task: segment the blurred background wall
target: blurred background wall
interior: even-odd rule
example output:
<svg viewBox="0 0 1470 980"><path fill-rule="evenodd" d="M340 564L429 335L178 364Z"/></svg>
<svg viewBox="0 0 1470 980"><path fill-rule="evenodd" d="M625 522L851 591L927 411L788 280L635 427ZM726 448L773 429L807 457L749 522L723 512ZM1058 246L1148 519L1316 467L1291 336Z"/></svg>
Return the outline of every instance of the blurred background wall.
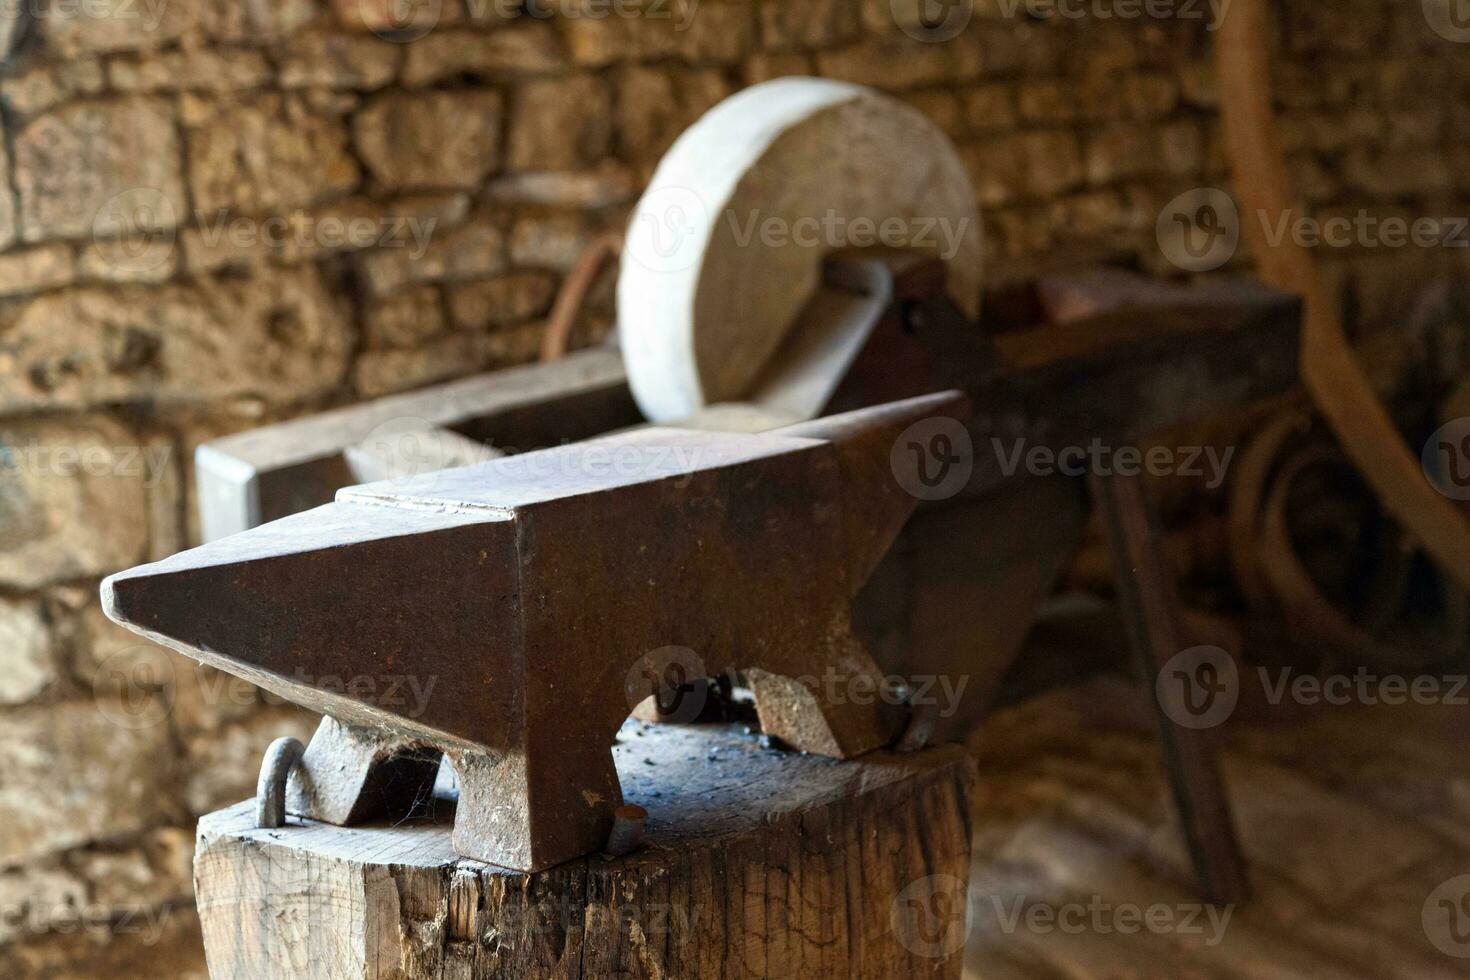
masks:
<svg viewBox="0 0 1470 980"><path fill-rule="evenodd" d="M943 44L919 41L905 0L660 0L642 6L578 0L526 9L514 2L303 0L40 0L5 10L12 48L0 78L0 868L0 974L170 976L203 968L188 871L195 816L251 795L260 752L276 734L309 735L313 720L240 684L134 641L106 623L95 600L102 575L182 548L193 540L192 449L211 437L322 408L531 359L559 279L591 236L620 227L660 154L703 111L741 87L782 74L817 74L874 85L915 104L953 135L971 166L995 269L1086 248L1130 255L1148 270L1173 275L1154 232L1163 205L1191 187L1226 186L1209 55L1212 9L1164 18L1030 15L1001 0L978 0L966 31ZM1433 33L1417 0L1293 0L1277 4L1278 90L1296 185L1318 215L1470 215L1470 47ZM1321 256L1359 332L1395 323L1426 284L1465 266L1470 250L1345 248ZM604 281L576 342L589 343L609 328L611 287Z"/></svg>

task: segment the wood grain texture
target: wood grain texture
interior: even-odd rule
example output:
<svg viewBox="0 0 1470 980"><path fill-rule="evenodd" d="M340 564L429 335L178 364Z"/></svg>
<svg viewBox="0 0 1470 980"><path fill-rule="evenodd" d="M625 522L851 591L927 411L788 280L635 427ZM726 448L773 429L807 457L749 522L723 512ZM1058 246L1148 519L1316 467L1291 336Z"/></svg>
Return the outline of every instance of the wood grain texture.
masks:
<svg viewBox="0 0 1470 980"><path fill-rule="evenodd" d="M960 748L949 746L909 755L875 754L850 763L773 750L733 726L649 726L629 721L615 750L624 796L651 812L643 848L624 859L582 858L530 875L455 857L447 817L454 804L440 801L434 820L346 829L294 819L280 830L253 830L249 801L201 819L195 868L196 890L212 977L219 980L283 976L416 980L565 977L822 978L960 977L961 953L934 941L933 923L911 921L912 908L934 893L931 883L966 880L974 767Z"/></svg>

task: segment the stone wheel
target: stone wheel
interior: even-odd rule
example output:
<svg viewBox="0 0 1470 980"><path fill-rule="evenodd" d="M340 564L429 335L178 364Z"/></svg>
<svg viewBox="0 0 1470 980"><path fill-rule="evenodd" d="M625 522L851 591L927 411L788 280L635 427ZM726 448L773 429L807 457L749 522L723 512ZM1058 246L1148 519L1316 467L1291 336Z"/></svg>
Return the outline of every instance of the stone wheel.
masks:
<svg viewBox="0 0 1470 980"><path fill-rule="evenodd" d="M835 249L874 245L920 248L947 261L952 298L971 317L978 315L981 265L981 227L974 191L956 150L941 130L917 109L861 86L813 78L783 78L749 88L720 103L683 134L664 157L630 219L617 296L620 338L633 392L643 412L654 421L677 421L710 404L741 399L818 284L823 257Z"/></svg>

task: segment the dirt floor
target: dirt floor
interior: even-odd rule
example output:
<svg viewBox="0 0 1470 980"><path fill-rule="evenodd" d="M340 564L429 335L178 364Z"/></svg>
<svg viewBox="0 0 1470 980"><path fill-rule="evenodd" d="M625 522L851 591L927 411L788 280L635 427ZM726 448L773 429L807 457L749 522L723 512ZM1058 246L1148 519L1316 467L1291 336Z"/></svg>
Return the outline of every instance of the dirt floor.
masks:
<svg viewBox="0 0 1470 980"><path fill-rule="evenodd" d="M1079 688L1057 691L994 715L971 740L981 769L965 976L989 980L1079 978L1305 978L1470 978L1470 767L1465 750L1470 732L1470 690L1455 692L1453 680L1438 689L1446 704L1367 704L1357 695L1352 706L1303 709L1237 712L1227 738L1226 777L1254 890L1253 900L1231 909L1198 904L1143 700L1131 686L1102 678Z"/></svg>

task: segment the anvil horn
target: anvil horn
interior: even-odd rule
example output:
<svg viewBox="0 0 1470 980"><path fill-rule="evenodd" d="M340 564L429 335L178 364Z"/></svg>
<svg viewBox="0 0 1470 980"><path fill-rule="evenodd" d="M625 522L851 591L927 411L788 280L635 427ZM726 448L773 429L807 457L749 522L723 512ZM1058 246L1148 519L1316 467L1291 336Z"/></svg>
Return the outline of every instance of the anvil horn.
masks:
<svg viewBox="0 0 1470 980"><path fill-rule="evenodd" d="M328 715L291 782L290 811L334 822L354 822L372 812L367 798L397 754L418 753L414 790L440 752L448 753L462 781L454 840L461 854L525 870L545 867L601 846L621 794L608 746L632 706L653 690L636 688L652 655L674 648L688 650L699 677L736 669L766 678L879 677L875 663L850 631L850 602L915 505L890 464L894 440L918 419L959 413L963 397L940 394L753 435L653 428L341 492L335 502L118 575L103 583L104 606L115 621ZM757 704L768 729L802 748L846 758L890 741L902 720L898 708L799 686Z"/></svg>
<svg viewBox="0 0 1470 980"><path fill-rule="evenodd" d="M481 511L451 514L332 503L109 577L102 586L103 608L113 620L206 664L228 671L306 707L354 723L420 728L426 736L481 742L489 735L476 726L482 712L459 713L456 699L434 699L408 719L405 691L387 679L412 675L455 678L488 699L512 685L510 601L499 613L486 597L514 592L515 525L504 515ZM465 635L477 634L483 642L467 657Z"/></svg>

